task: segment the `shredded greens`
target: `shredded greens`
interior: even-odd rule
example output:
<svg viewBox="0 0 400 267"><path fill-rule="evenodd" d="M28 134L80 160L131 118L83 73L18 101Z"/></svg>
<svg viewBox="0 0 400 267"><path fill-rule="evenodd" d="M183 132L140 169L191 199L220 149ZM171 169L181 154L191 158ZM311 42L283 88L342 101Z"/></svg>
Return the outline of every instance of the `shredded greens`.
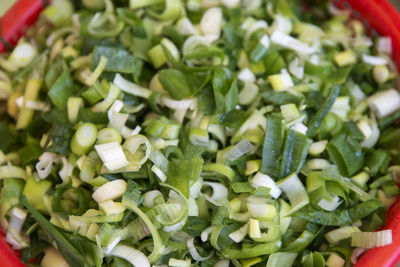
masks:
<svg viewBox="0 0 400 267"><path fill-rule="evenodd" d="M0 99L2 103L0 129L0 223L7 240L14 248L21 250L22 261L46 267L61 266L265 266L270 267L311 266L350 266L365 249L387 245L393 241L391 229L373 232L383 226L387 209L399 196L400 132L400 94L395 88L398 75L391 58L390 37L367 37L363 24L325 1L269 0L224 0L218 1L184 0L54 0L12 52L0 56Z"/></svg>

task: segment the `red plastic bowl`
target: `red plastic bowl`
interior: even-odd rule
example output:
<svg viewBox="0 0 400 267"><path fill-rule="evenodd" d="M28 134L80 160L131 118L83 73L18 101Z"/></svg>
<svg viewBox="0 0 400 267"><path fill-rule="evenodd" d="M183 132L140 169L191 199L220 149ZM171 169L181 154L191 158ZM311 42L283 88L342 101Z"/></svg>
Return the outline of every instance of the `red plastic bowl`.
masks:
<svg viewBox="0 0 400 267"><path fill-rule="evenodd" d="M358 18L366 24L370 30L375 29L381 36L391 36L392 40L393 54L393 59L397 63L400 71L400 15L392 5L386 0L334 0L335 4L340 7L352 9L354 17ZM35 22L38 16L48 2L48 0L20 0L1 18L0 27L0 53L5 51L16 44L18 40L24 33L27 28ZM384 229L392 229L393 237L393 243L388 246L368 250L358 261L355 267L394 267L400 258L400 197L397 201L389 210ZM0 267L22 267L24 266L19 259L18 253L12 250L4 240L4 236L0 236Z"/></svg>

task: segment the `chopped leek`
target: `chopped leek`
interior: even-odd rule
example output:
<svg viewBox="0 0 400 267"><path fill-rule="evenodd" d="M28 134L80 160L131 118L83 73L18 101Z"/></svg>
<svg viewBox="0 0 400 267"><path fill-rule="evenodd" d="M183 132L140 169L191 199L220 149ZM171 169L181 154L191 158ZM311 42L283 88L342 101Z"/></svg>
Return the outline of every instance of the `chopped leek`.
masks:
<svg viewBox="0 0 400 267"><path fill-rule="evenodd" d="M368 37L364 25L350 16L350 10L341 10L329 1L271 0L120 0L55 0L45 8L36 24L9 54L0 57L0 98L5 105L0 117L0 222L6 241L16 249L20 249L22 262L53 266L95 267L108 266L240 266L295 267L352 266L366 249L391 244L392 232L384 229L385 212L399 196L400 128L400 96L396 69L390 57L394 53L390 37Z"/></svg>
<svg viewBox="0 0 400 267"><path fill-rule="evenodd" d="M381 230L383 231L373 232L353 232L351 236L352 240L351 242L352 246L366 248L371 248L384 246L388 245L392 243L392 230Z"/></svg>

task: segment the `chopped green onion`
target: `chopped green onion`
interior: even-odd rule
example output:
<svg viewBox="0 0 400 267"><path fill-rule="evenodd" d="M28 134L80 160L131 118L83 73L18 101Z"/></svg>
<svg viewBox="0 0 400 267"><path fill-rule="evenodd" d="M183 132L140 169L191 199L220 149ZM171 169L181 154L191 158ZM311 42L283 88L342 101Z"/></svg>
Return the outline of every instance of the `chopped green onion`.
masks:
<svg viewBox="0 0 400 267"><path fill-rule="evenodd" d="M345 260L341 257L335 253L331 253L326 262L326 266L329 267L343 267L345 263Z"/></svg>
<svg viewBox="0 0 400 267"><path fill-rule="evenodd" d="M109 142L99 145L95 145L95 149L96 151L99 155L104 164L107 168L108 170L113 171L117 170L126 166L129 164L123 151L121 145L117 142Z"/></svg>
<svg viewBox="0 0 400 267"><path fill-rule="evenodd" d="M281 191L279 188L271 178L267 175L266 175L259 172L252 178L251 183L255 188L261 187L265 187L270 189L269 193L272 197L277 199L281 195Z"/></svg>
<svg viewBox="0 0 400 267"><path fill-rule="evenodd" d="M138 250L128 246L122 245L118 245L113 248L113 249L109 254L109 255L116 256L122 258L126 260L131 264L136 267L142 266L145 267L151 267L150 263L147 258L143 253Z"/></svg>
<svg viewBox="0 0 400 267"><path fill-rule="evenodd" d="M400 109L400 94L397 90L393 89L388 89L390 90L381 91L373 95L368 98L368 104L370 108L374 111L375 115L379 118L386 116L391 114L399 109Z"/></svg>
<svg viewBox="0 0 400 267"><path fill-rule="evenodd" d="M119 74L117 74L114 79L114 83L118 88L127 93L130 94L140 97L145 98L149 98L151 94L150 90L139 86L129 81L124 78Z"/></svg>
<svg viewBox="0 0 400 267"><path fill-rule="evenodd" d="M277 252L279 253L274 253L269 256L267 264L267 267L275 267L292 266L297 256L297 253L287 252Z"/></svg>
<svg viewBox="0 0 400 267"><path fill-rule="evenodd" d="M290 213L293 213L300 209L309 203L309 198L307 193L302 183L296 174L292 174L287 177L281 180L277 183L278 187L283 191L284 191L287 196L288 197L292 207Z"/></svg>
<svg viewBox="0 0 400 267"><path fill-rule="evenodd" d="M77 130L72 138L71 143L71 151L77 155L82 155L87 153L92 147L96 140L97 134L97 129L95 125L91 123L83 123Z"/></svg>
<svg viewBox="0 0 400 267"><path fill-rule="evenodd" d="M381 230L383 231L373 232L353 232L351 237L352 239L351 245L357 247L367 248L367 249L371 248L384 246L388 245L392 243L392 230Z"/></svg>
<svg viewBox="0 0 400 267"><path fill-rule="evenodd" d="M121 180L115 180L107 183L98 188L93 194L92 196L94 200L98 203L101 203L108 200L112 200L116 199L120 197L125 193L126 189L126 183L125 181L120 179Z"/></svg>
<svg viewBox="0 0 400 267"><path fill-rule="evenodd" d="M78 117L79 111L82 106L83 108L83 99L79 97L69 97L68 100L67 104L68 116L69 121L73 123L74 122L75 122Z"/></svg>
<svg viewBox="0 0 400 267"><path fill-rule="evenodd" d="M325 234L325 237L329 243L333 245L337 245L338 242L344 239L351 238L353 233L360 232L361 232L359 228L354 226L345 226L331 231Z"/></svg>

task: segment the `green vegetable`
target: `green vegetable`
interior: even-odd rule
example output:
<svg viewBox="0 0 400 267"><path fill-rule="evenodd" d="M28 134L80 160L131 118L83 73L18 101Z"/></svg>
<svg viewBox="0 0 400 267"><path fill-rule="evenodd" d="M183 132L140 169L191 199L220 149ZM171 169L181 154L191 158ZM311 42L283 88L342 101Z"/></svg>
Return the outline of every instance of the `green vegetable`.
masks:
<svg viewBox="0 0 400 267"><path fill-rule="evenodd" d="M281 151L284 141L284 131L283 127L282 118L279 114L273 114L267 118L267 122L264 141L263 150L261 169L262 173L268 174L275 178L280 177L280 171L279 167L277 163L281 155Z"/></svg>
<svg viewBox="0 0 400 267"><path fill-rule="evenodd" d="M107 63L104 71L110 72L127 73L134 75L134 77L139 77L141 73L143 64L141 60L132 55L126 50L116 47L96 46L93 51L93 58L90 66L94 69L98 65L101 56L107 57Z"/></svg>
<svg viewBox="0 0 400 267"><path fill-rule="evenodd" d="M392 232L374 233L385 224L387 210L400 194L398 186L400 155L400 97L395 78L398 74L381 54L391 55L384 39L367 37L360 22L335 10L329 1L271 0L267 1L137 0L54 0L43 12L36 24L10 53L0 58L0 100L4 103L0 118L0 222L7 240L14 248L20 248L23 262L48 266L48 261L56 258L73 266L227 266L308 267L351 266L353 246L375 247L390 243Z"/></svg>
<svg viewBox="0 0 400 267"><path fill-rule="evenodd" d="M372 213L382 206L381 202L375 199L372 199L367 201L360 204L356 205L349 209L341 210L336 210L332 212L320 211L314 210L310 208L305 208L293 214L295 216L306 220L312 222L324 225L333 226L340 226L348 224L364 218Z"/></svg>
<svg viewBox="0 0 400 267"><path fill-rule="evenodd" d="M50 98L56 107L61 110L65 110L67 106L67 102L68 98L74 94L75 90L75 86L71 76L70 75L68 71L64 71L58 78L53 85L49 91L48 94Z"/></svg>

